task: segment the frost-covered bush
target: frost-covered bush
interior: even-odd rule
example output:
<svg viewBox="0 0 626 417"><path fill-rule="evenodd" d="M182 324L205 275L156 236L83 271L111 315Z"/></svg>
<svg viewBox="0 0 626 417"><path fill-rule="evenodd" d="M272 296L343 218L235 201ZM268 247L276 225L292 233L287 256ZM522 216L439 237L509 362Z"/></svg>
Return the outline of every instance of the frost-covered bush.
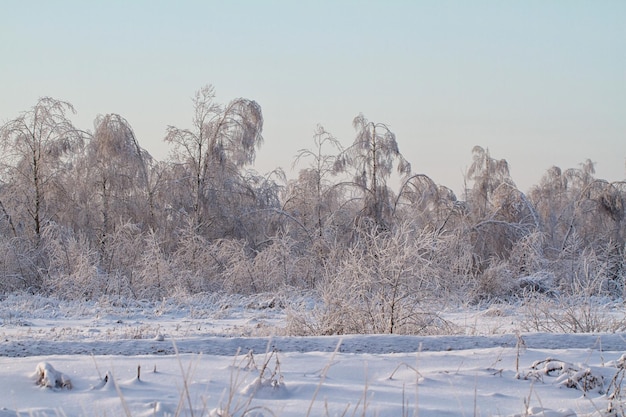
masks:
<svg viewBox="0 0 626 417"><path fill-rule="evenodd" d="M620 303L613 303L605 298L591 297L581 297L577 298L561 296L557 297L535 293L525 298L521 309L522 317L520 321L523 330L532 332L565 333L598 333L602 332L613 333L626 331L626 316Z"/></svg>
<svg viewBox="0 0 626 417"><path fill-rule="evenodd" d="M473 259L472 246L468 235L458 232L438 234L431 239L429 250L429 257L432 273L428 280L430 287L440 300L447 300L445 302L466 304L471 301L467 296L473 292L474 284L472 280L474 264Z"/></svg>
<svg viewBox="0 0 626 417"><path fill-rule="evenodd" d="M572 246L566 248L553 263L551 267L555 273L560 288L564 294L575 296L599 296L622 297L624 293L624 280L623 259L619 259L624 254L615 253L612 246L599 249Z"/></svg>
<svg viewBox="0 0 626 417"><path fill-rule="evenodd" d="M514 244L508 259L511 270L521 276L535 276L538 271L545 271L547 262L544 251L544 236L542 232L535 231L524 236Z"/></svg>
<svg viewBox="0 0 626 417"><path fill-rule="evenodd" d="M474 301L500 299L506 299L513 295L517 289L516 277L510 269L508 263L504 262L499 262L493 261L485 271L474 276L474 286L472 290L472 297Z"/></svg>
<svg viewBox="0 0 626 417"><path fill-rule="evenodd" d="M96 298L107 292L107 286L109 281L106 276L99 271L97 267L98 256L96 250L91 250L88 243L84 238L75 236L72 232L55 224L49 224L44 230L44 242L49 261L48 273L44 280L44 284L48 291L58 297L66 299L91 299Z"/></svg>
<svg viewBox="0 0 626 417"><path fill-rule="evenodd" d="M39 269L33 260L40 256L36 250L27 240L18 238L11 238L0 233L0 278L0 292L9 292L21 290L37 290L41 286Z"/></svg>
<svg viewBox="0 0 626 417"><path fill-rule="evenodd" d="M517 279L517 284L522 294L534 293L538 293L550 295L556 295L557 293L555 286L555 280L553 272L543 271L539 271L531 275L522 276Z"/></svg>
<svg viewBox="0 0 626 417"><path fill-rule="evenodd" d="M533 363L530 368L524 376L524 379L543 381L548 377L556 378L556 385L568 388L576 389L586 393L594 391L604 395L605 381L604 375L596 370L584 365L577 365L555 359L549 358L544 360L540 360Z"/></svg>
<svg viewBox="0 0 626 417"><path fill-rule="evenodd" d="M220 289L219 275L224 268L222 261L218 255L220 243L220 241L211 243L194 229L193 224L189 223L184 229L179 230L180 235L178 241L176 250L170 257L170 265L175 274L171 279L175 281L180 290L191 293L198 293L210 291L214 291Z"/></svg>
<svg viewBox="0 0 626 417"><path fill-rule="evenodd" d="M315 264L304 254L299 253L298 243L286 236L279 236L267 241L261 250L253 251L246 242L238 240L222 240L217 245L216 256L223 268L220 272L219 277L222 289L232 293L250 294L274 291L290 287L306 287L307 276L312 273Z"/></svg>
<svg viewBox="0 0 626 417"><path fill-rule="evenodd" d="M436 332L448 332L447 323L429 310L428 306L432 303L439 287L431 261L434 236L430 233L414 231L409 224L395 231L382 235L374 229L363 231L354 247L342 254L339 265L329 268L317 290L320 303L314 307L313 311L290 315L290 330L300 328L302 332L317 334L382 333L422 334Z"/></svg>
<svg viewBox="0 0 626 417"><path fill-rule="evenodd" d="M137 271L137 279L133 281L133 292L138 298L158 300L168 295L175 291L177 286L172 284L172 279L175 275L170 263L161 249L156 234L152 232L147 234L145 241L145 248L135 268Z"/></svg>

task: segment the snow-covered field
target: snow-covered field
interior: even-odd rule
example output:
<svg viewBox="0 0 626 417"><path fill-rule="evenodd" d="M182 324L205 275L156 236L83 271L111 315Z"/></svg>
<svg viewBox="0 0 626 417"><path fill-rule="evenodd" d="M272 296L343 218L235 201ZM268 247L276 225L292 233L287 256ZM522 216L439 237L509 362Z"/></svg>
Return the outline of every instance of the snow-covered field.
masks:
<svg viewBox="0 0 626 417"><path fill-rule="evenodd" d="M33 296L10 296L0 300L0 417L19 416L366 416L603 416L612 405L616 415L623 415L621 387L626 341L622 334L560 334L520 333L515 309L506 314L486 314L481 309L446 312L446 318L459 325L459 334L436 336L355 335L340 337L285 337L281 333L287 313L271 296L241 297L216 296L158 303L119 301L69 303Z"/></svg>

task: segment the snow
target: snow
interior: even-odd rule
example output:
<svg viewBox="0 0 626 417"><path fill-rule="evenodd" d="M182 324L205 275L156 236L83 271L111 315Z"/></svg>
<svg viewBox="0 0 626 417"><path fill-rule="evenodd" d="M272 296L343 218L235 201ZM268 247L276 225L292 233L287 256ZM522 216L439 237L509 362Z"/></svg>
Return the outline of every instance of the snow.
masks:
<svg viewBox="0 0 626 417"><path fill-rule="evenodd" d="M42 387L49 388L63 388L72 389L72 384L70 379L65 375L57 370L50 364L46 362L42 362L37 365L33 378L36 380L36 384Z"/></svg>
<svg viewBox="0 0 626 417"><path fill-rule="evenodd" d="M289 337L280 334L286 319L285 309L263 302L263 297L221 297L166 301L159 303L131 301L68 303L39 296L6 296L0 303L0 417L31 416L308 416L594 416L608 415L609 406L622 416L621 386L624 370L626 343L623 334L571 334L521 333L514 309L503 315L474 310L447 312L446 318L459 324L460 334L433 336L359 335L315 337ZM41 371L47 372L49 383L36 384ZM56 378L72 385L56 384Z"/></svg>

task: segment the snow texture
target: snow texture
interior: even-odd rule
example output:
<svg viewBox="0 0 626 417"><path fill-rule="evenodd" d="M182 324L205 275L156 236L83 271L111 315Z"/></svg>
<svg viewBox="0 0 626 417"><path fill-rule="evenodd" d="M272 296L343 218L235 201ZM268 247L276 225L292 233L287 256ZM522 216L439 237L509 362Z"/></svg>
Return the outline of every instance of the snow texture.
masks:
<svg viewBox="0 0 626 417"><path fill-rule="evenodd" d="M379 416L622 416L625 408L621 390L624 371L626 343L622 334L576 334L518 333L495 322L502 317L495 315L480 315L486 328L502 328L503 334L428 336L359 335L319 337L245 336L256 331L280 328L285 316L281 310L261 311L231 304L231 309L218 315L191 314L183 308L157 314L147 313L146 308L108 307L105 314L98 306L85 304L80 312L49 302L18 313L11 301L0 305L0 337L0 417L65 415L69 417L89 415L176 416L329 416L352 415ZM456 315L456 322L472 322L472 317Z"/></svg>

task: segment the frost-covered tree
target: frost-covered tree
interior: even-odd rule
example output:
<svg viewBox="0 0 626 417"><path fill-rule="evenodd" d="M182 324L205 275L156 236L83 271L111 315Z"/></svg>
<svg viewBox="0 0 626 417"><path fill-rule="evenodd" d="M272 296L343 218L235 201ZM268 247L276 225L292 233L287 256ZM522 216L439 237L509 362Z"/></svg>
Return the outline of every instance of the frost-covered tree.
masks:
<svg viewBox="0 0 626 417"><path fill-rule="evenodd" d="M43 226L54 217L59 207L54 205L53 195L62 196L60 177L70 166L73 153L83 144L83 135L73 125L68 117L68 113L75 113L74 109L70 103L48 97L40 98L34 107L0 127L0 149L2 153L0 159L2 187L3 194L2 207L6 214L10 217L14 228L17 224L37 242L40 240Z"/></svg>
<svg viewBox="0 0 626 417"><path fill-rule="evenodd" d="M504 184L515 186L510 176L508 162L504 159L499 159L492 158L488 148L483 148L480 146L475 146L472 150L473 160L467 172L467 178L474 183L470 190L467 198L475 209L477 218L483 218L487 216L489 212L493 210L493 203L492 198L496 189Z"/></svg>
<svg viewBox="0 0 626 417"><path fill-rule="evenodd" d="M472 183L472 188L467 191L469 214L469 232L473 239L476 267L476 271L480 274L487 273L491 264L497 266L503 261L507 261L512 250L518 241L529 234L537 231L540 227L540 219L534 207L526 195L517 189L510 175L507 160L491 158L489 150L476 145L472 150L473 156L473 161L467 172L467 177ZM513 271L513 275L519 272Z"/></svg>
<svg viewBox="0 0 626 417"><path fill-rule="evenodd" d="M546 238L546 248L548 256L556 256L562 250L563 238L566 232L566 223L565 219L569 217L568 210L570 213L572 208L568 194L568 178L560 168L556 166L551 166L541 178L539 183L531 189L529 196L538 213L541 218L543 232Z"/></svg>
<svg viewBox="0 0 626 417"><path fill-rule="evenodd" d="M601 240L606 237L619 243L623 238L621 231L624 205L623 200L623 187L620 182L610 183L604 180L596 179L594 165L589 159L576 168L571 168L564 171L557 167L550 168L544 175L538 185L531 190L530 196L541 218L543 227L548 239L548 252L551 257L558 256L563 249L569 245L568 241L574 237L583 240L582 246L593 245L597 240Z"/></svg>
<svg viewBox="0 0 626 417"><path fill-rule="evenodd" d="M148 152L141 148L128 121L117 114L98 115L94 123L95 131L86 148L86 156L83 162L87 180L92 187L93 196L98 207L98 213L95 217L100 219L100 223L96 227L103 253L107 251L104 245L108 235L116 229L118 224L130 221L139 224L152 224L149 217L154 212L149 170L152 159Z"/></svg>
<svg viewBox="0 0 626 417"><path fill-rule="evenodd" d="M34 289L40 287L47 267L47 261L41 245L43 229L49 222L57 220L66 208L67 189L64 181L67 171L71 169L75 153L83 145L83 134L74 128L67 114L74 112L73 106L66 102L45 97L40 99L31 109L22 113L16 118L0 126L0 224L9 233L10 239L5 241L5 272L11 277L11 282L20 282L19 286Z"/></svg>
<svg viewBox="0 0 626 417"><path fill-rule="evenodd" d="M318 125L313 136L314 144L314 149L299 149L294 162L294 167L299 163L305 160L309 160L309 167L300 170L297 180L291 182L286 193L284 207L298 217L309 230L315 230L314 234L319 237L323 237L327 221L331 216L337 205L339 191L330 180L337 173L342 147L338 140L322 126ZM333 150L338 153L334 154L325 153Z"/></svg>
<svg viewBox="0 0 626 417"><path fill-rule="evenodd" d="M191 129L184 129L168 125L165 141L173 146L172 160L179 165L181 175L177 180L177 187L184 186L188 191L189 198L185 201L176 202L181 209L188 212L197 228L205 229L216 223L223 214L221 204L226 201L235 199L249 191L242 187L240 179L241 169L249 165L254 161L257 147L261 146L263 121L261 107L254 101L242 98L234 99L225 106L216 102L214 88L209 85L197 91L193 100L194 110Z"/></svg>
<svg viewBox="0 0 626 417"><path fill-rule="evenodd" d="M359 114L353 121L353 125L358 133L353 143L344 153L344 164L340 167L345 171L349 171L353 177L353 183L361 191L363 202L362 215L372 220L379 228L383 229L389 226L389 216L392 210L393 203L387 181L393 172L394 164L401 175L408 175L411 171L410 163L400 153L395 134L384 123L376 123L368 121L363 114Z"/></svg>
<svg viewBox="0 0 626 417"><path fill-rule="evenodd" d="M271 240L273 236L284 228L285 222L293 221L289 215L282 210L280 197L287 179L282 169L278 168L268 174L262 175L252 170L247 171L241 178L247 192L238 194L238 198L227 199L224 209L230 214L223 216L232 226L226 235L245 240L252 249L258 251Z"/></svg>
<svg viewBox="0 0 626 417"><path fill-rule="evenodd" d="M551 273L555 276L558 284L566 293L578 293L582 292L586 295L602 293L622 297L624 282L624 227L623 220L625 215L626 187L623 182L610 182L595 178L594 162L587 160L576 168L562 170L557 167L550 168L542 178L539 184L532 189L530 196L540 217L545 238L544 248L545 260Z"/></svg>
<svg viewBox="0 0 626 417"><path fill-rule="evenodd" d="M458 201L453 191L444 186L438 185L429 177L423 174L413 174L402 182L394 204L394 216L397 221L414 221L423 227L442 233L456 227L455 222L464 213L464 205Z"/></svg>

